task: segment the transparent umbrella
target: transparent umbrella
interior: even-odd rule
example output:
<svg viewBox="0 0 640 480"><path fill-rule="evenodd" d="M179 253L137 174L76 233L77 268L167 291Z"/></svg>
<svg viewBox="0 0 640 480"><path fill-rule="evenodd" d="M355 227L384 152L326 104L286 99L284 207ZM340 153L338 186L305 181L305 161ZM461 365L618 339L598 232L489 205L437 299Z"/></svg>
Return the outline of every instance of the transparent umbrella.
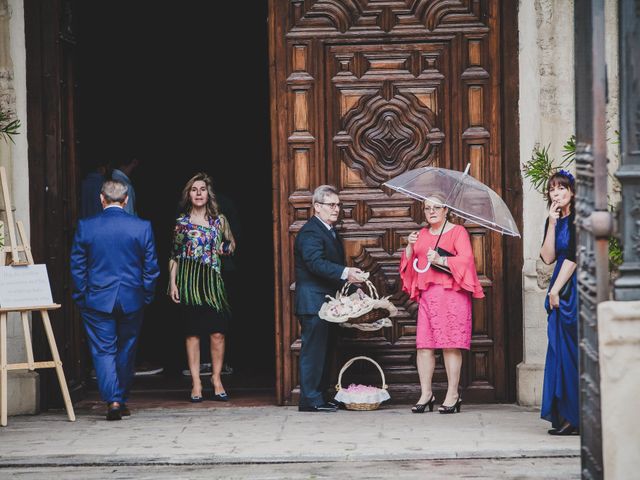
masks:
<svg viewBox="0 0 640 480"><path fill-rule="evenodd" d="M515 222L508 208L500 196L488 186L468 175L470 163L464 172L435 167L426 167L410 170L384 183L384 186L413 198L423 201L437 194L446 200L442 204L459 217L503 234L521 237ZM414 269L423 272L429 268L430 264L423 270L417 269L417 258L414 262ZM441 235L444 228L443 224Z"/></svg>

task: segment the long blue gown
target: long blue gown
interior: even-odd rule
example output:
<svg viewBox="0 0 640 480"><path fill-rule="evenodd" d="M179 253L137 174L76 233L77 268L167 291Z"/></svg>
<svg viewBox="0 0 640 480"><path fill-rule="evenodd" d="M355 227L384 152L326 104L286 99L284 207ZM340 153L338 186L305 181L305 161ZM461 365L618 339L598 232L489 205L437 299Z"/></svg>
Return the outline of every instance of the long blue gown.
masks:
<svg viewBox="0 0 640 480"><path fill-rule="evenodd" d="M551 422L554 428L559 428L566 420L574 427L579 427L579 385L578 362L578 338L577 279L575 271L568 281L570 292L567 298L560 298L560 308L550 309L548 295L544 304L548 314L548 346L545 365L541 417ZM553 285L565 259L575 262L575 235L574 214L556 221L555 248L557 260L549 288Z"/></svg>

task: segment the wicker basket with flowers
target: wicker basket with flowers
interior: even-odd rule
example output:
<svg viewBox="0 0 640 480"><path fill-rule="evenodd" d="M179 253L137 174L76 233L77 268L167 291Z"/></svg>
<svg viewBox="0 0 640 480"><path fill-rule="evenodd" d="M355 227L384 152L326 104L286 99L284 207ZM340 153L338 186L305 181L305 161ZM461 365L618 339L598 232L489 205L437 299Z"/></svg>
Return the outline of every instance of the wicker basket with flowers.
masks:
<svg viewBox="0 0 640 480"><path fill-rule="evenodd" d="M337 392L335 400L343 403L348 410L374 410L378 408L382 402L390 399L383 371L379 364L369 357L363 356L358 356L352 358L344 364L340 371L336 388ZM381 387L369 386L358 384L352 384L345 388L342 387L342 377L345 371L357 360L365 360L374 364L380 372L382 378Z"/></svg>

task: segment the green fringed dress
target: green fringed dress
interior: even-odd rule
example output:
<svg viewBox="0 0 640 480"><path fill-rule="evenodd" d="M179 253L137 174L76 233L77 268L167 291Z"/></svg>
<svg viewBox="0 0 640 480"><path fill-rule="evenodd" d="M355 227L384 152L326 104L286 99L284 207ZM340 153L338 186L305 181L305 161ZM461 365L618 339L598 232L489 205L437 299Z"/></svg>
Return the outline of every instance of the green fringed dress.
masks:
<svg viewBox="0 0 640 480"><path fill-rule="evenodd" d="M229 307L221 274L221 260L216 250L222 241L222 225L219 218L209 220L209 226L192 225L189 214L177 218L173 240L172 257L177 263L177 272L176 281L180 296L181 318L186 336L202 336L214 333L226 333L229 319Z"/></svg>

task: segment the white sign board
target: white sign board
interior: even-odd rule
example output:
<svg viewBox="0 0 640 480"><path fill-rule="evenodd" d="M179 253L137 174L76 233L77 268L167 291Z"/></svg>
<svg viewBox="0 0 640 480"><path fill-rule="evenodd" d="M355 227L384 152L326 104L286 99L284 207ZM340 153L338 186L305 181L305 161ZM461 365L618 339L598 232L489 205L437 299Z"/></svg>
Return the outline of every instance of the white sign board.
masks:
<svg viewBox="0 0 640 480"><path fill-rule="evenodd" d="M37 264L36 265L18 266L0 266L0 307L4 308L45 306L53 304L52 296L47 272L45 264Z"/></svg>

